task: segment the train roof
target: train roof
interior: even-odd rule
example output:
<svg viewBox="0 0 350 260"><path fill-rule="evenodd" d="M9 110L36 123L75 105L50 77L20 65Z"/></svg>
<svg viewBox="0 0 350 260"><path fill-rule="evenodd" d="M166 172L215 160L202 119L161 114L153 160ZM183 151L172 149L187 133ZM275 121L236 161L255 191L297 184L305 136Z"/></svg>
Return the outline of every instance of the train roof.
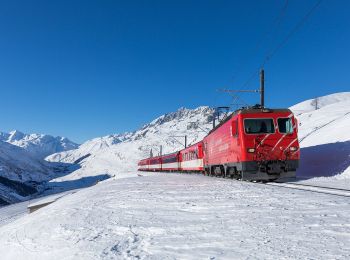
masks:
<svg viewBox="0 0 350 260"><path fill-rule="evenodd" d="M282 113L286 112L288 113L292 113L292 111L290 109L286 108L281 108L273 109L262 107L258 105L250 107L243 107L233 112L219 123L217 126L210 131L209 131L208 135L215 131L217 129L222 125L232 118L234 116L240 114L248 114L267 113Z"/></svg>
<svg viewBox="0 0 350 260"><path fill-rule="evenodd" d="M247 108L243 108L239 109L232 113L233 114L241 114L258 113L268 113L285 112L293 112L290 109L286 108L279 108L275 109L265 108L249 107Z"/></svg>

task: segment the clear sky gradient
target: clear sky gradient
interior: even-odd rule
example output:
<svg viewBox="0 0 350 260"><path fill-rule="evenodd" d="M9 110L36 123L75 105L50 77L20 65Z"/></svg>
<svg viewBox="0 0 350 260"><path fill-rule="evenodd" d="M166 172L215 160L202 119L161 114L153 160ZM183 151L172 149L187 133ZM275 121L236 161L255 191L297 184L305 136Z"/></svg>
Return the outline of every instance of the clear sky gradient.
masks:
<svg viewBox="0 0 350 260"><path fill-rule="evenodd" d="M134 130L158 116L182 107L194 108L201 105L218 106L228 105L232 102L229 96L216 90L222 88L240 89L256 70L256 76L244 88L254 89L259 86L257 71L265 56L279 44L318 0L289 0L286 5L286 0L196 1L182 0L170 1L73 1L19 1L0 1L0 86L1 102L0 131L17 129L28 133L35 132L65 136L77 142L104 135ZM265 66L266 76L266 102L268 107L287 107L303 100L336 92L350 91L350 0L324 0L306 22L271 59ZM248 103L253 104L259 101L257 93L241 96Z"/></svg>

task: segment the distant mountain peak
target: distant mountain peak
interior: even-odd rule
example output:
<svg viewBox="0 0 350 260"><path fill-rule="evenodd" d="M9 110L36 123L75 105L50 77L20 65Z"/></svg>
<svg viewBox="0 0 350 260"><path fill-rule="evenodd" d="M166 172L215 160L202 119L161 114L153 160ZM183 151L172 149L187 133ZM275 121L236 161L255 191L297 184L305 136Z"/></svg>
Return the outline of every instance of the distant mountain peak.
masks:
<svg viewBox="0 0 350 260"><path fill-rule="evenodd" d="M14 130L10 132L9 133L8 141L10 141L8 142L15 141L22 139L25 135L25 134L18 130Z"/></svg>
<svg viewBox="0 0 350 260"><path fill-rule="evenodd" d="M51 154L64 151L75 149L79 147L79 145L69 140L68 138L59 136L55 137L50 135L40 134L26 134L18 130L14 130L8 133L0 132L0 141L6 142L13 145L20 147L30 152L32 156L42 159Z"/></svg>

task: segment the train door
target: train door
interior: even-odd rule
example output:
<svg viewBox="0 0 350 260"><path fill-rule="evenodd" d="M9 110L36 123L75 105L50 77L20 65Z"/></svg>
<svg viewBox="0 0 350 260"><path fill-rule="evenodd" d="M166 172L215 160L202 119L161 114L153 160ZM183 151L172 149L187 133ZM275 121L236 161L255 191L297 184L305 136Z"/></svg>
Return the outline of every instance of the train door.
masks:
<svg viewBox="0 0 350 260"><path fill-rule="evenodd" d="M209 157L208 144L206 140L203 143L204 148L203 151L203 158L204 166L209 164Z"/></svg>
<svg viewBox="0 0 350 260"><path fill-rule="evenodd" d="M231 128L232 144L231 148L231 152L233 157L233 161L238 162L240 158L240 147L239 124L238 117L234 118L233 117Z"/></svg>

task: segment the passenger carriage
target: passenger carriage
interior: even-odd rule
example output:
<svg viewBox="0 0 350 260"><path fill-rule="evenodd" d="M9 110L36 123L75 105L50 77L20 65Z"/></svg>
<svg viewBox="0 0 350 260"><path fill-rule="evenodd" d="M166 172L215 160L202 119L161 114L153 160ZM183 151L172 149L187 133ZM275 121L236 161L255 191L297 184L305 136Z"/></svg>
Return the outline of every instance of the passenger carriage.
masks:
<svg viewBox="0 0 350 260"><path fill-rule="evenodd" d="M203 142L201 141L186 148L180 151L180 170L189 172L191 171L204 172L203 155Z"/></svg>

